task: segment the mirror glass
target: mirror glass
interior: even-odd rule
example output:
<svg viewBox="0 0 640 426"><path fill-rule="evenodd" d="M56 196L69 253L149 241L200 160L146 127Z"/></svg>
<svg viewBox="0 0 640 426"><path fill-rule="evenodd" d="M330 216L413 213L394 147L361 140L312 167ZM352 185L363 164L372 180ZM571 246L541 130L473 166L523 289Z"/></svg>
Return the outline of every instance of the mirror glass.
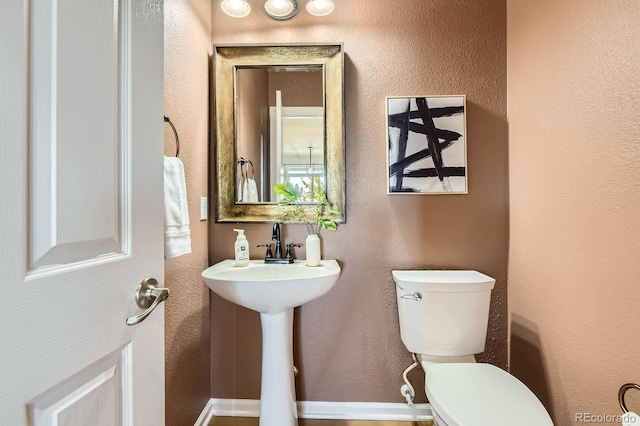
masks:
<svg viewBox="0 0 640 426"><path fill-rule="evenodd" d="M216 222L293 222L297 220L283 217L283 211L272 189L275 184L285 182L294 184L322 185L333 210L341 211L343 218L339 222L345 222L343 75L343 49L341 44L327 45L303 45L278 46L242 45L214 47L214 74L212 151L217 173L213 173ZM314 205L307 206L308 217L312 216Z"/></svg>
<svg viewBox="0 0 640 426"><path fill-rule="evenodd" d="M235 74L236 120L236 149L237 165L235 193L237 203L273 203L278 201L272 189L274 184L285 182L302 186L303 182L317 182L325 187L324 104L324 88L322 67L318 66L284 67L238 67Z"/></svg>

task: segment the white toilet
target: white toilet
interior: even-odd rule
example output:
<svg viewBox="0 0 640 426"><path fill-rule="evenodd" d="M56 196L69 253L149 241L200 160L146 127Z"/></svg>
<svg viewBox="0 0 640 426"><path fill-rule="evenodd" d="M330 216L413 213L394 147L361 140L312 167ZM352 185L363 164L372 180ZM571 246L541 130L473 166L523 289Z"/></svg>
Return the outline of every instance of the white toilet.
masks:
<svg viewBox="0 0 640 426"><path fill-rule="evenodd" d="M439 426L553 426L552 420L540 401L524 384L502 369L489 364L475 363L475 354L484 351L487 328L491 291L495 283L495 279L474 271L398 270L392 272L396 287L401 337L404 344L410 352L415 353L425 372L425 390L431 406L435 424Z"/></svg>

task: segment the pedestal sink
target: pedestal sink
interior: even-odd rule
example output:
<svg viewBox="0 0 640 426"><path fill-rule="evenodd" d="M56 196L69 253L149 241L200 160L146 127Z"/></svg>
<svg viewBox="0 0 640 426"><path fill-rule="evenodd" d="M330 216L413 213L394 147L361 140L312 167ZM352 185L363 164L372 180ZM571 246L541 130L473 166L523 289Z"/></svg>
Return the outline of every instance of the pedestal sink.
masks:
<svg viewBox="0 0 640 426"><path fill-rule="evenodd" d="M293 367L293 308L315 299L327 293L336 283L341 271L339 264L334 260L323 260L320 266L310 267L303 261L297 261L292 264L266 264L262 261L250 261L249 266L243 267L235 267L235 260L225 260L206 269L202 274L204 281L211 290L227 300L260 313L262 329L262 372L260 418L260 426L297 426L297 408L295 394Z"/></svg>

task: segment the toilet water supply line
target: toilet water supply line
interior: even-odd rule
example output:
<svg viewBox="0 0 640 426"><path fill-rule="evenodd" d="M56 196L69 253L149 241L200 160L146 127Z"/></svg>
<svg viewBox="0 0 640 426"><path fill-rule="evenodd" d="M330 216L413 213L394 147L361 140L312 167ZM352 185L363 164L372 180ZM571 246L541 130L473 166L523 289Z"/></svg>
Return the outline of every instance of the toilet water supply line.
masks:
<svg viewBox="0 0 640 426"><path fill-rule="evenodd" d="M412 358L414 362L408 367L404 371L402 376L405 384L400 387L401 394L406 400L409 407L413 407L413 400L415 396L415 391L408 378L407 375L410 371L419 365L419 363L415 354L416 353L412 353Z"/></svg>

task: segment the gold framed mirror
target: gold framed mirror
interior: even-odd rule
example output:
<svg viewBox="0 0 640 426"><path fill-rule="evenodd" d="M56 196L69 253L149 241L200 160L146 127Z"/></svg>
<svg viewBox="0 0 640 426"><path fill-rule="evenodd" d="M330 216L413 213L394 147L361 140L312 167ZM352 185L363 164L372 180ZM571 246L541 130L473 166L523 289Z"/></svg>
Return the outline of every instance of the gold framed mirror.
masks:
<svg viewBox="0 0 640 426"><path fill-rule="evenodd" d="M211 151L214 155L215 173L211 174L214 179L215 222L297 222L290 218L285 219L272 188L276 183L289 182L295 184L303 181L322 184L333 210L341 212L343 223L346 217L343 71L344 52L342 44L296 44L292 45L214 45L213 70L213 126ZM315 203L306 207L311 217Z"/></svg>

